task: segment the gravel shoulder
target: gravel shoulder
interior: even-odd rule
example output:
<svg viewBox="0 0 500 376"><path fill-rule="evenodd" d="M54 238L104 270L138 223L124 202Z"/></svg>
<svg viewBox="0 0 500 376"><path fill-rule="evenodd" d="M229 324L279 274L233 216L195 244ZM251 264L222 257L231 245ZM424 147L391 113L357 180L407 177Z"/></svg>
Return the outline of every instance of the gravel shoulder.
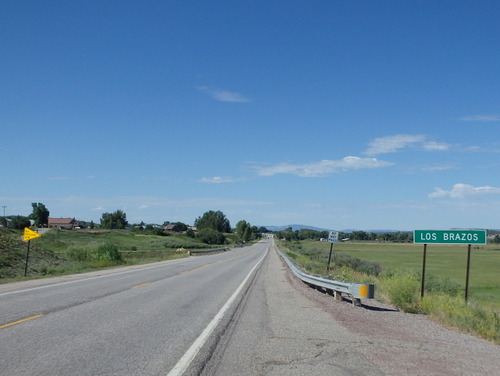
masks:
<svg viewBox="0 0 500 376"><path fill-rule="evenodd" d="M291 286L321 310L329 314L332 321L342 326L360 341L358 350L381 371L386 375L485 375L500 374L500 346L470 335L457 332L439 325L426 315L410 314L398 311L392 306L373 300L363 300L364 307L355 307L349 303L336 301L330 296L309 287L293 275L292 271L287 271L286 276Z"/></svg>
<svg viewBox="0 0 500 376"><path fill-rule="evenodd" d="M340 375L380 376L421 375L431 376L466 375L499 375L500 363L500 347L475 337L450 330L434 322L428 316L402 313L388 305L372 300L365 300L363 307L356 307L347 301L340 301L307 286L294 275L272 246L269 254L245 294L242 301L232 316L226 319L225 328L216 340L201 375L249 375L284 376L305 375L309 376Z"/></svg>

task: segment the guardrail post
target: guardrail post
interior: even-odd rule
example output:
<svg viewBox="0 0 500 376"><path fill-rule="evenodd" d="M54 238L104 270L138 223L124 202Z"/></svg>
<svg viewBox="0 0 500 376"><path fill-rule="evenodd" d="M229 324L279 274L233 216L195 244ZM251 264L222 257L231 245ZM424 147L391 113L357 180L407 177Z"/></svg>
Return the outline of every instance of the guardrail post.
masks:
<svg viewBox="0 0 500 376"><path fill-rule="evenodd" d="M342 295L343 294L339 291L334 291L334 298L335 300L339 300L339 301L343 300Z"/></svg>

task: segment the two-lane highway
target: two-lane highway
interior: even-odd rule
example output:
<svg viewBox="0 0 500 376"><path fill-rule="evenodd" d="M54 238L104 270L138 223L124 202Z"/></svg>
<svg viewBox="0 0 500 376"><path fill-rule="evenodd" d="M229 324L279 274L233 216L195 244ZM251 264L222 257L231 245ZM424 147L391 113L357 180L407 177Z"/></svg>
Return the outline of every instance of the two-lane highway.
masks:
<svg viewBox="0 0 500 376"><path fill-rule="evenodd" d="M5 375L146 375L168 374L175 366L181 371L190 364L178 365L179 361L189 362L191 358L185 356L206 329L217 324L213 319L224 314L221 310L231 300L236 304L239 297L237 293L259 268L269 248L269 242L261 242L252 246L209 256L188 258L123 272L0 294L0 374Z"/></svg>
<svg viewBox="0 0 500 376"><path fill-rule="evenodd" d="M316 376L332 375L387 376L412 375L452 376L489 375L497 374L500 367L499 346L443 328L422 315L405 314L381 303L370 301L365 308L339 301L308 287L293 275L279 257L271 238L248 247L210 256L194 257L92 277L22 290L14 289L24 283L0 287L0 304L0 376L37 375L135 375L148 376L152 375L283 376L299 375Z"/></svg>

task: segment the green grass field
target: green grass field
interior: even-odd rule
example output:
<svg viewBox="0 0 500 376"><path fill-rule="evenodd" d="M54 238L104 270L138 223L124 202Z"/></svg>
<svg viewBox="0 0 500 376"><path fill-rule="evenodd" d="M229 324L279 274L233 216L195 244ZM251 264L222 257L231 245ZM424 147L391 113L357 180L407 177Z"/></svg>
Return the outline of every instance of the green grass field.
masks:
<svg viewBox="0 0 500 376"><path fill-rule="evenodd" d="M495 244L472 246L469 288L469 301L476 301L492 308L496 311L500 310L500 245ZM422 273L423 245L391 243L344 242L334 244L333 250L344 253L357 258L379 263L385 269L404 269ZM455 281L465 288L467 256L467 245L427 245L426 277L430 275L439 278L449 278ZM330 249L330 243L314 241L302 241L302 247L307 250L321 250L322 256L327 255Z"/></svg>
<svg viewBox="0 0 500 376"><path fill-rule="evenodd" d="M93 248L106 243L112 243L117 245L121 252L162 252L179 248L203 248L209 246L194 239L183 236L160 236L126 230L94 230L62 231L52 230L35 240L39 246L58 252L66 251L71 248Z"/></svg>
<svg viewBox="0 0 500 376"><path fill-rule="evenodd" d="M162 236L143 231L121 230L61 230L51 229L40 237L32 240L29 261L28 276L24 277L25 258L27 243L21 241L21 231L0 229L0 284L22 279L81 272L103 267L151 262L187 256L187 251L202 248L217 248L221 246L204 244L198 239L189 237L183 234L172 234L168 236ZM109 245L115 246L119 255L112 259L99 253L99 249Z"/></svg>

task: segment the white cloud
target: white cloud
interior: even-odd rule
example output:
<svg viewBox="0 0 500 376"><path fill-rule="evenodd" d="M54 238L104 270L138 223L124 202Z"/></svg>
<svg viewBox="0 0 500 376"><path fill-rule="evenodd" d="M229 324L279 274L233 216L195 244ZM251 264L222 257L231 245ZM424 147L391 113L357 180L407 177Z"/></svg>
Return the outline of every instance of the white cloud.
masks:
<svg viewBox="0 0 500 376"><path fill-rule="evenodd" d="M449 164L445 165L438 165L421 167L421 171L427 172L446 171L444 170L456 169L456 166L452 164Z"/></svg>
<svg viewBox="0 0 500 376"><path fill-rule="evenodd" d="M422 144L422 146L424 150L433 151L445 151L449 149L449 145L444 143L432 142L427 142Z"/></svg>
<svg viewBox="0 0 500 376"><path fill-rule="evenodd" d="M282 163L274 166L266 167L258 167L257 170L258 175L263 176L272 176L278 174L287 174L296 175L302 177L323 177L336 172L341 171L360 169L385 167L394 164L389 162L377 160L376 158L362 158L353 156L349 156L339 160L325 160L303 164L296 164Z"/></svg>
<svg viewBox="0 0 500 376"><path fill-rule="evenodd" d="M241 181L241 179L237 179L225 177L215 176L216 177L208 178L203 178L199 180L199 182L206 183L218 184L221 183L232 183L236 182Z"/></svg>
<svg viewBox="0 0 500 376"><path fill-rule="evenodd" d="M460 118L461 121L474 122L500 122L500 115L496 114L491 114L493 115L473 115L467 116Z"/></svg>
<svg viewBox="0 0 500 376"><path fill-rule="evenodd" d="M428 195L429 198L436 198L449 196L451 198L463 198L468 196L472 196L492 194L500 194L500 188L493 187L489 186L476 187L466 184L458 183L453 186L451 190L447 191L440 188L435 188L435 191Z"/></svg>
<svg viewBox="0 0 500 376"><path fill-rule="evenodd" d="M397 151L400 149L424 142L425 138L423 135L415 135L403 134L401 135L396 135L381 137L375 139L369 143L369 147L364 154L370 155L374 155L386 153L392 153Z"/></svg>
<svg viewBox="0 0 500 376"><path fill-rule="evenodd" d="M421 149L427 151L445 151L449 149L451 145L432 141L426 141L426 137L423 135L400 134L398 135L393 135L376 138L369 143L369 148L363 153L369 155L375 155L387 153L393 153L398 151L401 149L412 147Z"/></svg>
<svg viewBox="0 0 500 376"><path fill-rule="evenodd" d="M196 88L202 92L208 95L214 99L218 101L224 102L247 103L252 102L252 100L238 93L225 90L221 89L217 89L211 88L204 86L200 86Z"/></svg>

